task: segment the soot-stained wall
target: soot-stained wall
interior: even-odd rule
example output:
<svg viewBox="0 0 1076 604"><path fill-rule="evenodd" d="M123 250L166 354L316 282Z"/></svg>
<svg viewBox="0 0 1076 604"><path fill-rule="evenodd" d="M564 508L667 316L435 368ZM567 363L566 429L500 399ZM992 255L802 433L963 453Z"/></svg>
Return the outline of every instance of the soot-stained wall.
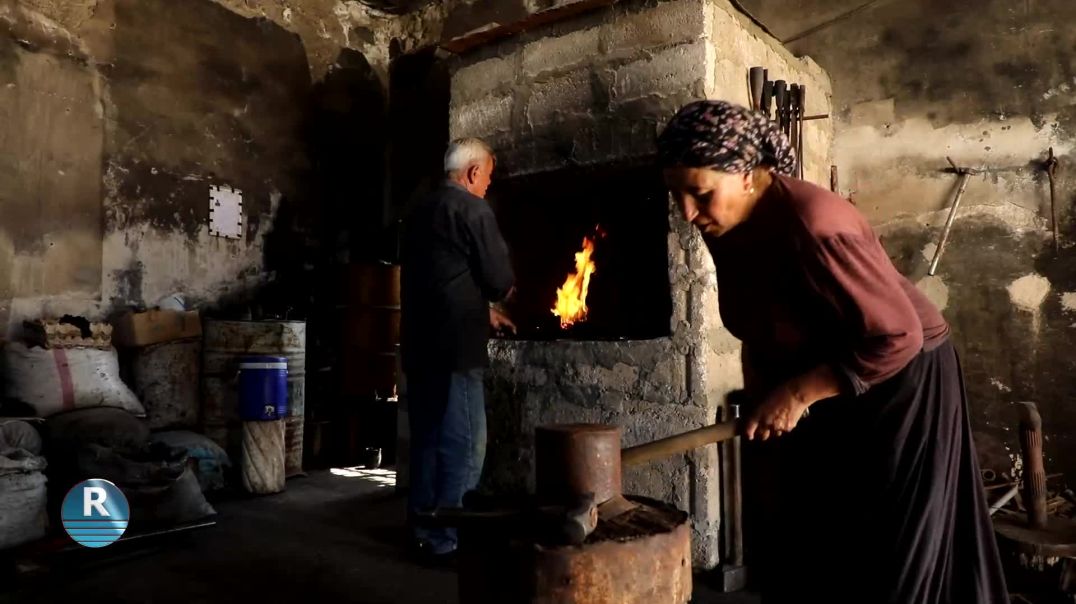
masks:
<svg viewBox="0 0 1076 604"><path fill-rule="evenodd" d="M794 53L810 55L829 72L833 84L836 136L835 152L843 189L876 224L898 266L944 308L963 359L974 425L987 464L1008 470L1009 455L1018 452L1013 401L1036 400L1044 415L1048 469L1075 475L1076 415L1068 398L1076 389L1074 362L1068 353L1076 343L1076 226L1073 220L1076 124L1076 29L1066 25L1076 18L1076 4L1065 0L955 0L948 2L877 0L742 0ZM956 177L942 172L948 155L958 164L992 170L970 180L950 243L935 277L926 278L927 266L955 191ZM1062 251L1055 257L1049 231L1050 204L1047 180L1038 163L1051 145L1061 159L1058 205Z"/></svg>
<svg viewBox="0 0 1076 604"><path fill-rule="evenodd" d="M384 155L384 138L366 126L382 121L386 103L383 65L371 65L361 52L339 48L331 70L324 39L311 50L306 44L319 28L309 23L348 24L348 14L333 16L327 3L306 6L303 13L281 4L266 18L256 16L258 2L244 2L241 16L226 1L110 0L0 0L0 213L0 325L17 326L23 318L74 313L100 318L122 307L148 305L173 292L184 292L192 302L211 304L232 293L248 291L273 278L295 282L318 260L330 256L342 230L362 231L364 223L381 223L383 165L352 159ZM223 239L209 235L209 197L211 185L229 185L243 192L245 222L241 239ZM351 209L326 231L324 213L339 206ZM333 175L346 168L348 181ZM302 299L282 303L295 308ZM373 215L355 208L374 207Z"/></svg>

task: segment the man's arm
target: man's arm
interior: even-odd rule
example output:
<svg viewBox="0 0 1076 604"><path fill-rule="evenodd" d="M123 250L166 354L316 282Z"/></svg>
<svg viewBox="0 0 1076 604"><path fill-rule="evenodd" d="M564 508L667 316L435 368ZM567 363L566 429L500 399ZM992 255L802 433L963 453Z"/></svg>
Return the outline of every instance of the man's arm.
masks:
<svg viewBox="0 0 1076 604"><path fill-rule="evenodd" d="M475 212L468 225L470 233L471 256L477 279L485 297L492 302L501 302L507 298L514 285L514 275L507 246L500 231L493 211L488 207L482 207L479 211Z"/></svg>

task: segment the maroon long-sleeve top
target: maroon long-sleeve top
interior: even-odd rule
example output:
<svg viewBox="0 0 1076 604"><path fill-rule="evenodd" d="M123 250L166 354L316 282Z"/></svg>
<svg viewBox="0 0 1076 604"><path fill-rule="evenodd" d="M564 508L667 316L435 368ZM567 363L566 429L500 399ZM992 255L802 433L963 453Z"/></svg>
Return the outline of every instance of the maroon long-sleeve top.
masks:
<svg viewBox="0 0 1076 604"><path fill-rule="evenodd" d="M844 379L843 387L846 394L858 395L902 370L921 350L934 348L946 339L949 326L931 302L896 270L866 219L847 200L807 182L778 176L746 221L719 238L705 238L716 265L721 318L728 330L743 342L749 388L772 387L822 363L830 364Z"/></svg>

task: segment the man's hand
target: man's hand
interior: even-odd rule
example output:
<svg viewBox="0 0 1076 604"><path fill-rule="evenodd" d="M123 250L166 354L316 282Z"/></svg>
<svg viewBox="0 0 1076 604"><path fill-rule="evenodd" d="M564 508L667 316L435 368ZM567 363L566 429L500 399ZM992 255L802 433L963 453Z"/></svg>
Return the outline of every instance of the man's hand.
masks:
<svg viewBox="0 0 1076 604"><path fill-rule="evenodd" d="M491 307L489 310L490 324L494 331L498 332L507 331L512 333L513 335L517 333L517 327L505 313L495 308Z"/></svg>
<svg viewBox="0 0 1076 604"><path fill-rule="evenodd" d="M784 384L773 391L754 412L745 426L744 434L748 440L753 440L756 436L761 440L766 440L772 436L777 437L794 429L808 408L809 404L794 393L792 388L788 384Z"/></svg>

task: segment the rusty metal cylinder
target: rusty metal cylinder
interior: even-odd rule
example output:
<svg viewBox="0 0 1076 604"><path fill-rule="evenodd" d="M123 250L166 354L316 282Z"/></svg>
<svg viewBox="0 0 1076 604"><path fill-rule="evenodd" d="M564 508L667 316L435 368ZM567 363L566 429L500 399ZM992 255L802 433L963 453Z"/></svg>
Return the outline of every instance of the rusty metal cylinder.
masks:
<svg viewBox="0 0 1076 604"><path fill-rule="evenodd" d="M1042 420L1034 402L1018 403L1020 418L1020 441L1023 457L1024 504L1028 510L1029 525L1033 528L1044 528L1047 524L1047 504L1046 477L1043 459L1042 442Z"/></svg>
<svg viewBox="0 0 1076 604"><path fill-rule="evenodd" d="M597 424L566 424L538 427L535 434L536 476L537 496L544 501L573 500L591 492L599 504L621 494L621 435L619 427Z"/></svg>
<svg viewBox="0 0 1076 604"><path fill-rule="evenodd" d="M593 534L583 545L548 546L535 543L524 532L497 525L484 526L478 523L460 528L459 601L464 604L687 604L692 596L691 527L688 514L662 503L642 498L632 498L638 506L631 519L620 519L618 527L605 526L606 535Z"/></svg>

